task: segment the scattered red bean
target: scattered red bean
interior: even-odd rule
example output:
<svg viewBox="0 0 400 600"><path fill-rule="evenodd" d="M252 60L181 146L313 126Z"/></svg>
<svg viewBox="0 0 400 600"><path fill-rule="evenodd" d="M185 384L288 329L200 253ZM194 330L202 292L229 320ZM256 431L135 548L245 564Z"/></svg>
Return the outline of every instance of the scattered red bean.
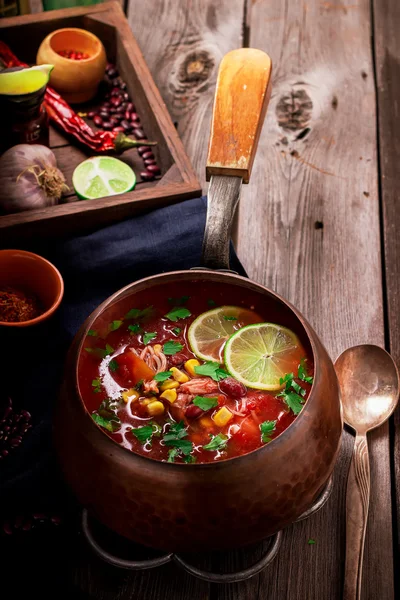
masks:
<svg viewBox="0 0 400 600"><path fill-rule="evenodd" d="M124 128L120 126L115 126L117 127L114 127L112 131L115 132L122 132L122 133L124 132Z"/></svg>
<svg viewBox="0 0 400 600"><path fill-rule="evenodd" d="M99 127L101 127L103 123L103 122L100 116L98 115L96 115L93 120L95 125Z"/></svg>
<svg viewBox="0 0 400 600"><path fill-rule="evenodd" d="M154 159L154 155L152 151L147 151L143 153L142 152L142 157L144 160L149 159Z"/></svg>
<svg viewBox="0 0 400 600"><path fill-rule="evenodd" d="M219 381L219 387L221 391L231 397L231 398L238 399L245 396L247 392L246 387L241 383L232 378L227 378Z"/></svg>
<svg viewBox="0 0 400 600"><path fill-rule="evenodd" d="M124 129L126 132L130 132L132 130L132 126L131 125L128 121L124 120L122 120L120 124Z"/></svg>
<svg viewBox="0 0 400 600"><path fill-rule="evenodd" d="M145 158L144 163L146 166L147 169L149 165L150 166L156 165L156 160L154 159L146 159Z"/></svg>
<svg viewBox="0 0 400 600"><path fill-rule="evenodd" d="M89 119L93 119L96 115L96 112L94 111L90 111L87 116L88 116Z"/></svg>
<svg viewBox="0 0 400 600"><path fill-rule="evenodd" d="M154 174L149 172L150 171L144 171L140 173L140 176L143 181L149 181L153 180L155 176Z"/></svg>
<svg viewBox="0 0 400 600"><path fill-rule="evenodd" d="M107 130L111 130L113 126L110 121L104 121L103 124L103 129L107 131Z"/></svg>
<svg viewBox="0 0 400 600"><path fill-rule="evenodd" d="M127 111L132 112L134 111L134 106L132 102L128 102L126 108Z"/></svg>
<svg viewBox="0 0 400 600"><path fill-rule="evenodd" d="M108 119L110 115L109 111L107 110L102 110L99 112L99 116L103 119Z"/></svg>
<svg viewBox="0 0 400 600"><path fill-rule="evenodd" d="M197 418L203 414L204 412L201 408L193 404L191 404L186 408L185 412L185 416L188 418L193 419Z"/></svg>
<svg viewBox="0 0 400 600"><path fill-rule="evenodd" d="M121 98L118 96L113 96L110 101L113 106L116 107L120 106L122 102Z"/></svg>
<svg viewBox="0 0 400 600"><path fill-rule="evenodd" d="M128 121L131 119L131 115L129 111L127 109L124 114L125 119Z"/></svg>
<svg viewBox="0 0 400 600"><path fill-rule="evenodd" d="M139 128L134 128L133 131L133 133L136 139L145 139L146 136L145 135L143 130Z"/></svg>
<svg viewBox="0 0 400 600"><path fill-rule="evenodd" d="M118 77L118 71L114 68L112 67L108 69L107 74L110 79L116 79L114 78Z"/></svg>
<svg viewBox="0 0 400 600"><path fill-rule="evenodd" d="M149 146L139 146L138 148L138 152L141 157L145 152L151 151L151 147Z"/></svg>
<svg viewBox="0 0 400 600"><path fill-rule="evenodd" d="M160 168L156 165L146 165L146 170L156 175L160 174Z"/></svg>

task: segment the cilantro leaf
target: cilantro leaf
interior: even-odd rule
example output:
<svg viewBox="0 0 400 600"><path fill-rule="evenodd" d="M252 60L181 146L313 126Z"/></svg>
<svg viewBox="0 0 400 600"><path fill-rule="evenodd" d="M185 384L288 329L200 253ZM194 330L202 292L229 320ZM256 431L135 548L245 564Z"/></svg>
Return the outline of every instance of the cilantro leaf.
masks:
<svg viewBox="0 0 400 600"><path fill-rule="evenodd" d="M154 332L145 332L143 336L143 343L146 345L158 335Z"/></svg>
<svg viewBox="0 0 400 600"><path fill-rule="evenodd" d="M186 456L190 454L193 450L193 444L191 441L183 439L187 436L187 431L184 423L185 422L181 421L177 423L171 421L169 431L163 436L163 441L166 446L170 446L175 449L177 449L175 453L170 452L169 458L173 457L174 459L178 454L178 452L183 454ZM169 462L173 462L172 458Z"/></svg>
<svg viewBox="0 0 400 600"><path fill-rule="evenodd" d="M177 327L172 329L173 333L176 333L174 334L179 335L181 333L181 329Z"/></svg>
<svg viewBox="0 0 400 600"><path fill-rule="evenodd" d="M168 302L176 306L181 306L187 302L189 300L190 296L183 296L179 298L170 297L168 298Z"/></svg>
<svg viewBox="0 0 400 600"><path fill-rule="evenodd" d="M109 344L106 344L106 348L102 349L97 347L86 347L85 350L90 354L102 359L111 354L115 351L114 350Z"/></svg>
<svg viewBox="0 0 400 600"><path fill-rule="evenodd" d="M312 384L313 382L313 377L311 376L307 376L306 366L305 365L306 359L303 358L300 363L300 364L298 368L298 378L308 383Z"/></svg>
<svg viewBox="0 0 400 600"><path fill-rule="evenodd" d="M179 352L183 349L183 345L178 342L171 340L173 341L167 341L163 346L163 351L165 355L174 355Z"/></svg>
<svg viewBox="0 0 400 600"><path fill-rule="evenodd" d="M161 372L157 373L154 377L154 380L158 382L163 382L170 378L172 375L172 371L164 371L166 372Z"/></svg>
<svg viewBox="0 0 400 600"><path fill-rule="evenodd" d="M179 319L183 319L191 316L191 312L186 308L182 307L175 307L169 312L165 315L165 317L174 322L178 321Z"/></svg>
<svg viewBox="0 0 400 600"><path fill-rule="evenodd" d="M208 305L211 306L215 306L216 304L216 302L212 299L208 299L207 302Z"/></svg>
<svg viewBox="0 0 400 600"><path fill-rule="evenodd" d="M110 329L110 331L114 331L120 328L123 322L122 320L115 320L113 321L112 321L109 327Z"/></svg>
<svg viewBox="0 0 400 600"><path fill-rule="evenodd" d="M295 392L304 397L306 394L306 390L299 385L294 379L291 384L291 386L294 390Z"/></svg>
<svg viewBox="0 0 400 600"><path fill-rule="evenodd" d="M313 539L309 539L308 542L309 545L312 545L316 544L316 541Z"/></svg>
<svg viewBox="0 0 400 600"><path fill-rule="evenodd" d="M229 321L236 321L237 319L238 318L234 316L230 316L224 315L224 320Z"/></svg>
<svg viewBox="0 0 400 600"><path fill-rule="evenodd" d="M167 463L168 462L173 463L175 459L175 457L179 455L179 451L178 448L174 447L176 448L171 448L171 450L169 450Z"/></svg>
<svg viewBox="0 0 400 600"><path fill-rule="evenodd" d="M111 432L113 432L117 429L118 429L120 421L117 417L109 419L97 413L92 413L92 418L96 424L102 427Z"/></svg>
<svg viewBox="0 0 400 600"><path fill-rule="evenodd" d="M295 392L287 392L286 390L277 395L282 398L295 415L299 414L303 406L304 399Z"/></svg>
<svg viewBox="0 0 400 600"><path fill-rule="evenodd" d="M150 306L146 308L141 310L141 309L132 308L125 316L125 320L126 319L130 320L143 319L147 317L150 316L153 311L153 306Z"/></svg>
<svg viewBox="0 0 400 600"><path fill-rule="evenodd" d="M131 429L132 434L137 438L139 442L143 444L151 440L153 435L160 436L161 432L161 428L158 424L154 423L149 423L151 424L140 427Z"/></svg>
<svg viewBox="0 0 400 600"><path fill-rule="evenodd" d="M165 445L170 446L176 448L185 455L189 455L193 450L193 444L191 441L183 439L173 439L166 441L164 437L164 439Z"/></svg>
<svg viewBox="0 0 400 600"><path fill-rule="evenodd" d="M128 330L129 330L131 334L138 334L141 329L140 325L138 324L134 324L132 325L128 325Z"/></svg>
<svg viewBox="0 0 400 600"><path fill-rule="evenodd" d="M187 431L185 427L184 420L177 423L171 422L169 431L164 435L163 440L166 443L173 440L179 440L187 436Z"/></svg>
<svg viewBox="0 0 400 600"><path fill-rule="evenodd" d="M142 379L138 381L134 387L134 389L138 391L139 392L141 391L143 384L144 380Z"/></svg>
<svg viewBox="0 0 400 600"><path fill-rule="evenodd" d="M95 378L97 379L93 379L91 385L92 385L93 391L94 393L98 393L101 392L101 381L99 377Z"/></svg>
<svg viewBox="0 0 400 600"><path fill-rule="evenodd" d="M259 426L261 433L261 439L263 443L267 443L271 441L271 437L270 436L274 431L275 430L277 421L273 421L265 421L259 425Z"/></svg>
<svg viewBox="0 0 400 600"><path fill-rule="evenodd" d="M211 440L208 444L203 446L204 451L205 450L212 451L221 451L225 449L228 441L228 437L224 434L220 433L219 435L213 436Z"/></svg>
<svg viewBox="0 0 400 600"><path fill-rule="evenodd" d="M197 462L197 458L196 457L191 455L188 455L184 457L184 463L193 463Z"/></svg>
<svg viewBox="0 0 400 600"><path fill-rule="evenodd" d="M218 362L208 361L202 365L193 367L196 374L211 377L213 380L218 381L225 378L229 376L229 375L224 369L220 368Z"/></svg>
<svg viewBox="0 0 400 600"><path fill-rule="evenodd" d="M112 359L109 364L109 368L112 372L116 372L119 368L119 364L118 363L115 359Z"/></svg>
<svg viewBox="0 0 400 600"><path fill-rule="evenodd" d="M89 329L87 335L92 337L96 337L98 334L96 333L98 332L92 329Z"/></svg>
<svg viewBox="0 0 400 600"><path fill-rule="evenodd" d="M218 406L218 399L215 397L210 398L210 397L195 396L193 400L193 404L197 406L203 410L203 411L207 411Z"/></svg>

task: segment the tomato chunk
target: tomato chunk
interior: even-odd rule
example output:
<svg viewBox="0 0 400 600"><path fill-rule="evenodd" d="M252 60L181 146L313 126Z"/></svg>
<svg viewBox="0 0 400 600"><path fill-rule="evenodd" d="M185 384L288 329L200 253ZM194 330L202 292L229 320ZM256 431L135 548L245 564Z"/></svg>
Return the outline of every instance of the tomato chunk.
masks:
<svg viewBox="0 0 400 600"><path fill-rule="evenodd" d="M144 360L129 350L128 350L114 358L118 365L118 369L112 373L117 382L125 387L133 386L142 380L147 381L153 379L155 371L148 366Z"/></svg>

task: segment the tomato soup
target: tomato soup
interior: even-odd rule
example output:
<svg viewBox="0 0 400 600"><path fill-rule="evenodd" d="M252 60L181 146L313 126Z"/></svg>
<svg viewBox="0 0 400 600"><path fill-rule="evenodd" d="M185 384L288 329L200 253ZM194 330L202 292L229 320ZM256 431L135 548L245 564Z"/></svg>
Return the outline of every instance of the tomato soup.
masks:
<svg viewBox="0 0 400 600"><path fill-rule="evenodd" d="M237 457L257 449L269 443L287 428L301 411L310 393L313 379L313 360L308 343L293 317L273 303L269 309L265 298L257 293L224 284L194 281L161 285L122 299L112 305L94 322L83 343L78 364L78 382L82 398L95 423L116 442L131 451L159 461L183 463L205 463Z"/></svg>

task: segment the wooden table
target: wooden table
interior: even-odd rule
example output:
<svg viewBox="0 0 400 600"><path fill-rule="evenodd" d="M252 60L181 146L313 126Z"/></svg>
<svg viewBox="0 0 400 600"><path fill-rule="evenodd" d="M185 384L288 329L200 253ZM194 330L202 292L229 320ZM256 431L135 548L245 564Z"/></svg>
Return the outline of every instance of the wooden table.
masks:
<svg viewBox="0 0 400 600"><path fill-rule="evenodd" d="M274 65L273 92L250 185L244 188L237 222L236 247L250 277L285 296L305 314L319 334L334 360L348 346L368 342L386 346L400 360L400 257L399 212L396 208L396 172L400 148L399 110L400 84L400 3L395 0L340 0L306 2L295 0L127 0L127 10L131 26L199 176L203 178L216 73L221 57L230 50L242 46L258 47L270 53ZM279 556L261 575L240 584L219 587L192 578L170 565L151 572L135 573L111 571L86 552L70 566L76 597L99 599L189 600L335 600L340 598L343 583L345 532L345 485L354 438L345 432L334 480L334 491L327 505L313 517L286 530ZM400 411L392 423L370 435L371 501L365 552L363 599L390 600L400 593L399 566L393 563L399 558L396 519L400 521ZM261 547L222 555L220 570L233 570L257 559Z"/></svg>

